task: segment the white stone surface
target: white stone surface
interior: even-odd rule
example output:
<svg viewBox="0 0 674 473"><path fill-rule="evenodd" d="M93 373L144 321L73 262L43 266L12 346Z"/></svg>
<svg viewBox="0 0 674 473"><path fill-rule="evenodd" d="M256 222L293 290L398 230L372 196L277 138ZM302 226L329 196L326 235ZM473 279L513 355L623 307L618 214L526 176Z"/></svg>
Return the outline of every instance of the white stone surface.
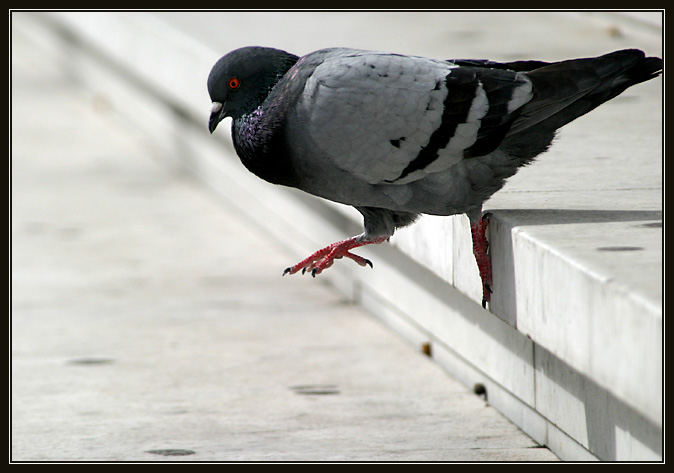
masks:
<svg viewBox="0 0 674 473"><path fill-rule="evenodd" d="M326 285L280 276L290 255L208 191L149 141L141 128L117 111L115 100L82 86L59 66L60 53L76 54L48 37L44 44L36 26L17 14L12 23L12 176L11 462L108 461L553 461L557 458L412 346ZM141 112L142 97L133 100Z"/></svg>
<svg viewBox="0 0 674 473"><path fill-rule="evenodd" d="M495 274L492 316L469 301L480 301L479 278L471 255L466 217L459 216L446 219L427 218L400 233L391 242L412 260L383 247L362 251L376 263L374 272L337 264L324 277L402 331L411 341L425 338L448 349L445 367L472 374L461 380L471 386L470 376L482 376L490 386L494 404L538 439L542 436L565 458L639 459L662 455L662 446L651 434L662 427L662 227L657 226L662 219L662 80L641 85L564 128L552 150L514 177L486 206L493 214L491 233ZM224 52L248 44L274 45L301 54L323 47L341 45L441 57L473 57L508 60L526 58L550 60L600 54L625 47L639 47L654 55L662 54L662 31L638 28L618 17L566 12L328 13L267 13L72 13L55 15L84 35L86 44L105 51L150 85L150 90L166 97L195 117L206 116L210 104L203 83L212 63ZM305 199L292 192L284 192L247 175L234 156L227 162L223 146L191 139L179 120L175 128L159 131L151 123L147 128L157 142L185 147L183 161L224 196L247 195L245 204L231 202L241 210L255 209L259 222L300 255L345 235L360 221L306 212ZM570 372L597 385L580 403L600 395L614 397L628 423L596 426L575 422L541 428L535 417L553 415L555 398L535 396L537 383L546 383L545 374L535 368L536 349L567 365ZM614 444L598 448L590 439L602 435ZM599 429L585 441L579 433L582 428ZM638 247L635 251L601 251L597 248ZM405 275L415 261L431 270L417 269ZM443 286L442 280L451 283L463 294ZM340 208L339 215L354 215Z"/></svg>

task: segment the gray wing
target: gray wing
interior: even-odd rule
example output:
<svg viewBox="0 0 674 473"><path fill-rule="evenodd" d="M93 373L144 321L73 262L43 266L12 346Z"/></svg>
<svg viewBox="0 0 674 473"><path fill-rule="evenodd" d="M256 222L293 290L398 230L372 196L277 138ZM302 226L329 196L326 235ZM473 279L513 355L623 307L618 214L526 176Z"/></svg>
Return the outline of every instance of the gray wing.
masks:
<svg viewBox="0 0 674 473"><path fill-rule="evenodd" d="M349 50L338 50L328 54L308 78L297 105L307 137L333 165L370 184L386 183L403 184L447 169L465 157L465 151L479 143L490 130L510 117L523 104L531 98L531 83L511 71L498 72L508 79L495 88L492 79L483 84L479 68L458 66L454 63L392 54ZM497 88L507 89L509 93L496 118L493 106L490 114L490 97ZM483 120L493 125L485 127Z"/></svg>

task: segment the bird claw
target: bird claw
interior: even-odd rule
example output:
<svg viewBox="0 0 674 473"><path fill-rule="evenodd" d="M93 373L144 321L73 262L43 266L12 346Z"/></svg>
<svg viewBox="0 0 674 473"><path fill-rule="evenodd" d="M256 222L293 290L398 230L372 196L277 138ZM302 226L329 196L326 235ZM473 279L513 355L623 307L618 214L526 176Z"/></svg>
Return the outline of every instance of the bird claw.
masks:
<svg viewBox="0 0 674 473"><path fill-rule="evenodd" d="M493 292L489 284L484 282L483 287L483 291L482 306L485 310L486 308L487 302L491 301L490 300L490 296Z"/></svg>
<svg viewBox="0 0 674 473"><path fill-rule="evenodd" d="M335 243L316 252L309 257L294 266L286 268L283 272L283 277L287 274L294 274L300 271L304 274L309 271L312 277L315 277L324 270L332 266L335 260L345 257L352 260L361 266L369 266L373 269L373 263L369 260L365 258L354 254L348 250L369 244L377 244L387 240L389 237L378 237L371 240L364 240L359 237L352 237L352 238Z"/></svg>

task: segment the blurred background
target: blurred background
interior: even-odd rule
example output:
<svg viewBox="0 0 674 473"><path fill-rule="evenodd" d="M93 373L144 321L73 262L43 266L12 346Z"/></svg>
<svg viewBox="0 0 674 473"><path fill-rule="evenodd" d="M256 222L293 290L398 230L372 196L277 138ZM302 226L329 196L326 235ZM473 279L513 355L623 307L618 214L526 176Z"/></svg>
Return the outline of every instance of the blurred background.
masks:
<svg viewBox="0 0 674 473"><path fill-rule="evenodd" d="M379 446L366 442L361 456L350 454L366 432L397 429L420 439L388 459L448 459L446 445L432 443L433 432L420 427L419 418L457 418L438 398L456 389L441 372L414 364L427 361L408 356L396 337L355 310L358 302L415 347L433 342L435 360L467 387L480 380L491 390L490 404L563 459L661 459L661 367L643 368L661 357L662 83L658 80L631 90L591 120L572 124L557 148L515 177L510 188L490 204L495 209L525 208L595 210L600 195L600 208L634 212L640 228L630 220L592 228L592 235L608 239L593 246L618 247L631 224L630 243L645 250L616 264L616 252L584 253L554 225L542 225L597 274L612 267L636 294L620 323L630 330L598 328L583 314L579 323L547 315L558 324L526 332L528 314L521 300L496 300L492 315L479 309L479 278L470 255L467 226L460 218L427 218L396 236L393 247L364 251L379 273L337 263L321 282L279 277L283 269L312 250L361 231L358 212L266 184L246 172L233 152L226 123L211 137L206 128L210 106L205 79L216 60L230 50L247 45L272 46L300 55L325 47L341 46L444 58L564 60L635 47L662 58L662 11L611 12L441 11L426 12L11 12L11 143L12 411L14 459L24 460L85 459L148 459L146 451L205 453L203 459L222 459L223 449L238 452L227 458L339 458L374 458ZM338 442L329 434L319 448L297 433L309 427L286 423L315 412L287 396L288 386L309 384L357 389L356 374L373 382L372 390L395 387L401 399L420 399L404 424L365 422L357 435L348 430L349 417L372 411L366 399L393 411L401 407L368 391L323 408L342 415ZM490 421L500 429L502 459L545 460L556 458L547 448L538 453L496 414L475 433L482 436ZM609 334L616 343L607 353L619 353L629 338L631 366L613 370L610 354L591 364L587 346L606 346ZM270 434L272 425L316 454L283 457L292 446ZM559 363L542 376L532 353ZM471 457L469 442L455 459L495 459ZM230 435L227 449L211 439ZM398 281L410 266L411 281ZM605 305L601 293L591 309ZM464 406L475 420L483 415ZM260 444L255 429L266 431Z"/></svg>

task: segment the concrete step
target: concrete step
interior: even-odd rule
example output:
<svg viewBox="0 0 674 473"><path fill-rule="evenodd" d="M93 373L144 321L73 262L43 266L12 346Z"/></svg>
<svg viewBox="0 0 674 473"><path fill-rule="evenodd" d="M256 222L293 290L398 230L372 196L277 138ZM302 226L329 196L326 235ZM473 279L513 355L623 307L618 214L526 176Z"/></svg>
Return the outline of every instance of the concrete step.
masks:
<svg viewBox="0 0 674 473"><path fill-rule="evenodd" d="M270 269L292 257L250 221L226 206L148 140L146 134L116 108L115 100L82 86L59 61L60 53L75 53L25 17L12 14L12 177L11 462L428 461L556 461L556 456L530 438L484 400L445 373L435 362L326 284L285 277Z"/></svg>
<svg viewBox="0 0 674 473"><path fill-rule="evenodd" d="M336 265L321 276L418 345L431 346L434 359L467 385L484 384L493 405L536 439L565 459L661 459L662 447L662 80L655 80L638 86L564 128L552 149L509 181L484 207L492 213L490 238L494 268L494 298L487 312L480 307L479 280L470 249L470 237L466 217L427 218L395 235L391 244L361 251L376 264L373 272L347 264ZM81 13L46 14L49 23L65 32L85 54L73 62L80 75L123 110L129 104L151 137L236 208L301 257L335 240L361 232L356 211L267 184L248 174L233 153L225 131L212 138L204 129L209 102L204 83L211 66L226 51L249 44L270 45L301 54L323 47L342 45L439 57L474 57L504 60L531 58L550 60L596 55L627 47L639 47L654 55L662 54L662 30L655 25L639 26L618 16L536 12L350 13ZM147 108L109 92L120 76L148 96ZM86 64L94 58L111 69L103 77Z"/></svg>

